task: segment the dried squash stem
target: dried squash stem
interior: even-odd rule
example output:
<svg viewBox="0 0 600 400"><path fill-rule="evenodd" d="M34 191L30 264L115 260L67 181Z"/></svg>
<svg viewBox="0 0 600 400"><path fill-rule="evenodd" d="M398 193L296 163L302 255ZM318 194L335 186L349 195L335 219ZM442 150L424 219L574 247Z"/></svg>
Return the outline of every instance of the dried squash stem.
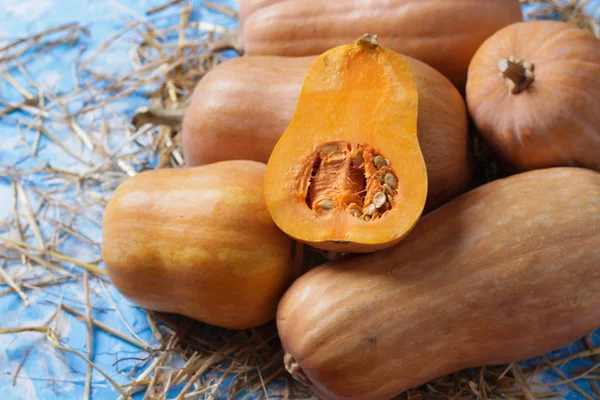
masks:
<svg viewBox="0 0 600 400"><path fill-rule="evenodd" d="M531 62L511 56L507 59L502 59L496 64L502 75L506 79L512 94L518 94L527 89L535 79L534 70L534 66Z"/></svg>

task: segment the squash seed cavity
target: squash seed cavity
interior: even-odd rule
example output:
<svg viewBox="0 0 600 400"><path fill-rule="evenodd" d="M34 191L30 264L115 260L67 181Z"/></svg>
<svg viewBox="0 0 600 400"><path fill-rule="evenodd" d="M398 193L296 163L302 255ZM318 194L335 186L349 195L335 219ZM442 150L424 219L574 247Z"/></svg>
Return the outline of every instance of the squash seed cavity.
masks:
<svg viewBox="0 0 600 400"><path fill-rule="evenodd" d="M341 211L346 213L353 217L366 221L372 221L381 217L394 207L394 199L397 194L398 182L396 175L391 167L390 161L370 146L365 144L353 144L343 141L339 141L319 145L307 160L295 168L294 191L304 199L308 207L319 217L326 217Z"/></svg>

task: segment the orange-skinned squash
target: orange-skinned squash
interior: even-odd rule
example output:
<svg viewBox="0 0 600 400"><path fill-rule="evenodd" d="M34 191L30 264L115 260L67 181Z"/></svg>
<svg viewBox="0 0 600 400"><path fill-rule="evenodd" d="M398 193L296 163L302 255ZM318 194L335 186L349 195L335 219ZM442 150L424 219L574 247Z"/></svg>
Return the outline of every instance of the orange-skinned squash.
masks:
<svg viewBox="0 0 600 400"><path fill-rule="evenodd" d="M196 166L231 159L249 159L267 163L273 149L292 118L306 72L317 57L246 56L226 61L209 72L197 85L183 123L182 138L186 166ZM421 61L402 55L411 71L419 93L417 126L419 142L427 168L428 182L427 211L435 208L464 191L471 179L472 163L467 128L467 115L464 101L456 88L440 73Z"/></svg>
<svg viewBox="0 0 600 400"><path fill-rule="evenodd" d="M510 169L519 171L556 166L579 166L600 171L600 41L591 34L570 24L554 21L532 21L511 25L499 31L484 42L471 61L467 87L467 100L470 113L480 133Z"/></svg>
<svg viewBox="0 0 600 400"><path fill-rule="evenodd" d="M229 161L194 168L182 169L165 169L148 171L128 179L115 191L106 208L103 219L103 257L110 279L120 292L135 303L148 309L178 313L211 324L227 328L240 329L261 325L274 318L277 304L285 289L297 274L297 264L292 259L292 240L276 227L267 210L263 195L264 164L251 161Z"/></svg>
<svg viewBox="0 0 600 400"><path fill-rule="evenodd" d="M302 88L294 116L270 157L265 177L265 200L275 223L291 237L318 248L341 252L368 252L391 246L399 241L414 225L423 211L427 193L427 174L417 135L418 92L410 69L399 54L378 46L373 35L364 35L353 44L338 47L324 53L311 65Z"/></svg>
<svg viewBox="0 0 600 400"><path fill-rule="evenodd" d="M240 5L245 9L242 22L244 49L246 55L266 55L297 56L318 55L333 47L349 43L361 34L368 32L378 35L382 46L423 61L440 71L463 91L470 59L483 41L499 29L512 23L523 20L519 0L307 0L263 1L249 0L247 5Z"/></svg>
<svg viewBox="0 0 600 400"><path fill-rule="evenodd" d="M391 249L317 267L298 279L287 291L280 303L277 316L278 331L284 347L286 368L322 398L384 400L438 377L469 367L510 363L540 355L563 346L593 331L600 323L600 173L578 168L554 168L528 172L490 183L465 194L422 218L405 240Z"/></svg>
<svg viewBox="0 0 600 400"><path fill-rule="evenodd" d="M284 0L241 0L239 3L239 20L243 23L249 15L251 15L255 11L259 10L268 6Z"/></svg>

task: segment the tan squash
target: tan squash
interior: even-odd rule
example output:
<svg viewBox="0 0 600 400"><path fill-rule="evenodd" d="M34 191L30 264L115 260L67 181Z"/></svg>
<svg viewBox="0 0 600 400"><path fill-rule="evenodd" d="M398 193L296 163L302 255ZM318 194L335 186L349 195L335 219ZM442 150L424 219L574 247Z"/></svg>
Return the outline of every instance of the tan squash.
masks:
<svg viewBox="0 0 600 400"><path fill-rule="evenodd" d="M254 11L259 10L268 6L285 0L239 0L239 11L238 13L240 22L245 21L249 15L251 15Z"/></svg>
<svg viewBox="0 0 600 400"><path fill-rule="evenodd" d="M229 161L188 169L164 169L145 172L127 180L116 191L106 207L103 219L103 257L111 281L122 294L139 305L148 309L178 313L210 324L237 329L253 327L266 323L274 317L277 304L286 287L298 273L292 257L293 242L275 226L267 210L263 195L264 164L251 161Z"/></svg>
<svg viewBox="0 0 600 400"><path fill-rule="evenodd" d="M194 166L232 159L246 159L267 162L274 147L292 118L303 81L310 65L317 57L306 57L302 58L266 56L262 57L240 57L229 60L217 66L198 82L183 121L182 139L185 161L188 166Z"/></svg>
<svg viewBox="0 0 600 400"><path fill-rule="evenodd" d="M423 61L437 69L445 75L463 91L469 62L481 43L500 28L522 20L521 6L518 0L296 0L274 2L268 1L264 8L251 7L253 12L243 21L244 50L247 55L270 55L295 56L318 55L331 48L351 42L365 32L378 35L382 46Z"/></svg>
<svg viewBox="0 0 600 400"><path fill-rule="evenodd" d="M277 319L278 330L284 347L286 368L299 380L308 384L315 393L327 399L388 399L412 387L464 368L513 362L539 355L572 342L600 325L600 173L579 168L557 168L528 172L490 183L465 194L422 218L405 240L393 248L338 263L327 263L312 270L297 280L288 290L279 305Z"/></svg>
<svg viewBox="0 0 600 400"><path fill-rule="evenodd" d="M467 87L467 97L470 113L478 129L484 138L511 169L526 170L556 166L577 166L600 170L600 41L591 34L570 24L553 21L537 21L514 24L501 30L488 39L477 52L471 62Z"/></svg>
<svg viewBox="0 0 600 400"><path fill-rule="evenodd" d="M187 165L194 166L230 159L248 159L267 162L275 145L288 125L294 113L301 87L309 67L316 57L305 57L250 56L236 58L219 65L205 76L197 85L183 123L183 148ZM428 178L428 192L426 211L436 207L463 191L470 181L472 165L467 129L467 118L465 104L455 87L436 70L417 60L403 56L411 71L419 94L418 118L417 122L419 143L426 163Z"/></svg>

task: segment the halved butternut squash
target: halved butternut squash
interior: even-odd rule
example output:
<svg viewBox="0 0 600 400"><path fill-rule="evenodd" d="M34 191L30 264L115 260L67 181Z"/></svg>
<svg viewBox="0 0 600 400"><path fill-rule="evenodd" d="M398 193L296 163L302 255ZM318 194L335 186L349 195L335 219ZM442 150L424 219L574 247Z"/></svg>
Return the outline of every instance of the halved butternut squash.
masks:
<svg viewBox="0 0 600 400"><path fill-rule="evenodd" d="M418 92L410 68L399 54L378 46L375 36L366 34L353 44L336 47L319 56L310 68L304 82L294 116L270 157L265 178L265 200L275 223L287 234L300 241L322 249L341 252L368 252L391 246L401 240L412 228L422 213L427 195L427 172L417 137Z"/></svg>

